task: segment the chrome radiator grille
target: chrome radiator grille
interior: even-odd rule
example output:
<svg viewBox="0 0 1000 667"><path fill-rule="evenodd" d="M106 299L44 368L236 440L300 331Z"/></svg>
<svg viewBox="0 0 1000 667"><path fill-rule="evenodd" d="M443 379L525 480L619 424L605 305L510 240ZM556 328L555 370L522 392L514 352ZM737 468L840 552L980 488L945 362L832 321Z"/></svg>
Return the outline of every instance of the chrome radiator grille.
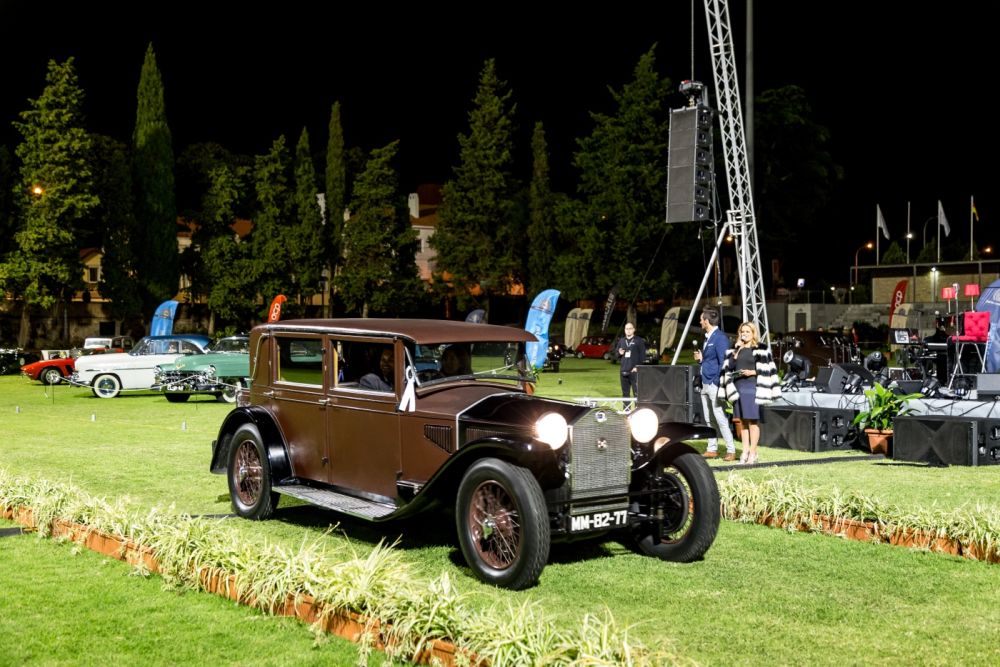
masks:
<svg viewBox="0 0 1000 667"><path fill-rule="evenodd" d="M571 438L570 482L573 499L596 495L627 493L631 473L630 432L625 416L611 410L594 409L573 424Z"/></svg>

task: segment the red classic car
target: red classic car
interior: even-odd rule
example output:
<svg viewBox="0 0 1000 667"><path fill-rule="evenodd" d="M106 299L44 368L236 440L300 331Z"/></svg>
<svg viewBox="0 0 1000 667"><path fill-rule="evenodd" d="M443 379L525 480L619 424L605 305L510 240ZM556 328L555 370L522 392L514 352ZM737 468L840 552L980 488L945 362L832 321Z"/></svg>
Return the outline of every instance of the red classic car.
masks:
<svg viewBox="0 0 1000 667"><path fill-rule="evenodd" d="M578 345L575 352L577 358L595 358L607 360L611 358L611 353L610 349L613 342L613 337L609 335L586 336Z"/></svg>
<svg viewBox="0 0 1000 667"><path fill-rule="evenodd" d="M20 373L32 380L37 380L49 385L53 385L71 376L75 369L76 360L80 357L106 353L120 352L120 349L110 348L91 348L87 349L73 348L68 356L42 360L21 366Z"/></svg>

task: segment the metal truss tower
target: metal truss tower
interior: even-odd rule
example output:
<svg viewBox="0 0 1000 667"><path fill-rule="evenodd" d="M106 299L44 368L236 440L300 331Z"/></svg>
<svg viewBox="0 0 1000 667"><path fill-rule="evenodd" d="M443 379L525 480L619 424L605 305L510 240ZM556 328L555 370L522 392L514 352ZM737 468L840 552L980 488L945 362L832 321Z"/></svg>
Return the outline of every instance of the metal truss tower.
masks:
<svg viewBox="0 0 1000 667"><path fill-rule="evenodd" d="M754 322L760 327L761 341L767 341L769 329L757 233L742 111L727 0L705 0L705 6L718 109L718 113L731 207L727 212L727 222L736 244L744 321Z"/></svg>

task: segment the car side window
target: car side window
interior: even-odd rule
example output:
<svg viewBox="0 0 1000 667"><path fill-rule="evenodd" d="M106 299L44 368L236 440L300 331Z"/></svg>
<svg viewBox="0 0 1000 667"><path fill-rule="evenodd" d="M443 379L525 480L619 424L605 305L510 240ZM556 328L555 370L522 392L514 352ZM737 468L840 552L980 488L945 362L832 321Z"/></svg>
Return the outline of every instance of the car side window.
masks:
<svg viewBox="0 0 1000 667"><path fill-rule="evenodd" d="M276 341L278 352L278 362L275 369L276 381L321 387L323 383L323 355L322 340L318 338L278 337Z"/></svg>

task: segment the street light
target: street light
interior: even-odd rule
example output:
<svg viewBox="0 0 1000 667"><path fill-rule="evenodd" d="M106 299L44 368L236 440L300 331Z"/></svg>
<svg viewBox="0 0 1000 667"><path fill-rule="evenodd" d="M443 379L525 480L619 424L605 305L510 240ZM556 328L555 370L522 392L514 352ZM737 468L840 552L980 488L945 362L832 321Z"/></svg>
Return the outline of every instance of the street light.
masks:
<svg viewBox="0 0 1000 667"><path fill-rule="evenodd" d="M922 228L922 248L926 246L926 224L932 220L936 220L938 218L935 216L931 216L923 223Z"/></svg>
<svg viewBox="0 0 1000 667"><path fill-rule="evenodd" d="M906 239L906 264L909 265L910 263L910 242L914 236L912 232L908 232L905 237Z"/></svg>
<svg viewBox="0 0 1000 667"><path fill-rule="evenodd" d="M854 271L854 284L858 284L858 257L860 250L865 249L870 250L874 248L874 243L870 241L858 248L855 254Z"/></svg>

